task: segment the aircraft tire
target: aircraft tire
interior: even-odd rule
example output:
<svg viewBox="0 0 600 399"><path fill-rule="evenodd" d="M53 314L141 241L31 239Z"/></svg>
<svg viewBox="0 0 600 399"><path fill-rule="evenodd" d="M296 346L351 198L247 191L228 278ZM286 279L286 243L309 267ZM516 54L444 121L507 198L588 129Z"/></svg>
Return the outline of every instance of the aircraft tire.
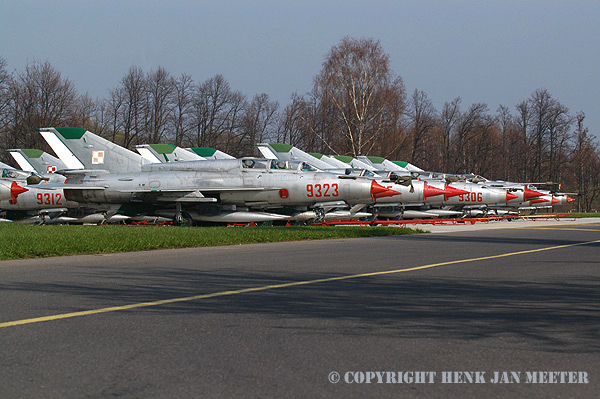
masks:
<svg viewBox="0 0 600 399"><path fill-rule="evenodd" d="M182 212L181 215L181 220L178 220L180 221L175 220L175 224L179 226L187 227L194 226L194 222L190 214L186 212Z"/></svg>

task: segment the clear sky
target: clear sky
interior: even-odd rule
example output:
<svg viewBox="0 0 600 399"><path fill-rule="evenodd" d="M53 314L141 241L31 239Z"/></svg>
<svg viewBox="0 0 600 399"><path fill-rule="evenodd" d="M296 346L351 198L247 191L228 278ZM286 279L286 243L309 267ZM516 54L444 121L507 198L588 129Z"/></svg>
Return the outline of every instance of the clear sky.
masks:
<svg viewBox="0 0 600 399"><path fill-rule="evenodd" d="M0 0L0 56L6 59L9 71L22 71L29 61L49 62L76 85L78 92L105 99L133 64L148 72L161 66L175 76L186 73L199 82L222 73L233 88L250 97L263 92L284 107L294 92L304 94L311 90L313 77L319 72L327 52L345 36L373 38L379 40L391 60L393 71L403 78L408 94L417 89L425 91L439 111L445 102L461 96L463 110L473 103L485 102L493 113L501 103L515 112L515 105L539 88L545 88L574 114L579 111L586 112L586 123L592 133L600 136L600 1L506 0L465 1L341 0L330 1L242 0L203 1L199 0L54 0Z"/></svg>

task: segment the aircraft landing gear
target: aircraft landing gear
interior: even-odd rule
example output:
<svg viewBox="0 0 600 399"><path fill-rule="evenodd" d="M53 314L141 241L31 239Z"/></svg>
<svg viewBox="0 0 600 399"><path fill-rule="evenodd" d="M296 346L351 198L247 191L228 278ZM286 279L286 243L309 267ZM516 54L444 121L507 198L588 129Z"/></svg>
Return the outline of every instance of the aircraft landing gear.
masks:
<svg viewBox="0 0 600 399"><path fill-rule="evenodd" d="M178 226L189 227L194 225L194 222L191 216L186 212L182 212L181 214L175 216L174 221L174 225Z"/></svg>
<svg viewBox="0 0 600 399"><path fill-rule="evenodd" d="M315 223L320 223L324 221L325 215L325 210L321 208L315 208L315 215L316 213Z"/></svg>
<svg viewBox="0 0 600 399"><path fill-rule="evenodd" d="M181 208L181 203L177 202L176 205L176 212L173 223L177 226L182 226L186 227L193 226L194 222L190 214L186 212L183 212Z"/></svg>

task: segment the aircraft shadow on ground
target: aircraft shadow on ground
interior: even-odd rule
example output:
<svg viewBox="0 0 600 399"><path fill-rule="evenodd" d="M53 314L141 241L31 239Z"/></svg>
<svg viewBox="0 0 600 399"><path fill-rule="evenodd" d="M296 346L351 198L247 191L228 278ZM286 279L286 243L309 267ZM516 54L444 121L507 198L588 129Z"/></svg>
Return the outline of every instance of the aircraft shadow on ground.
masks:
<svg viewBox="0 0 600 399"><path fill-rule="evenodd" d="M136 309L126 312L151 312L155 314L186 314L192 317L207 315L247 315L300 321L295 328L284 322L281 328L292 328L296 334L340 334L374 336L394 336L400 338L440 338L472 340L499 337L533 340L536 344L534 349L555 352L600 352L600 325L598 318L600 307L600 279L583 276L579 280L538 282L447 278L426 278L403 274L357 278L202 299ZM166 268L141 274L125 272L100 285L39 284L27 283L0 284L0 289L68 294L80 298L111 306L181 297L331 277L331 274L293 275L269 271L223 270L216 272L203 272L172 268ZM327 324L327 328L311 328L301 321L308 318L335 321ZM85 309L75 308L56 310L61 313Z"/></svg>

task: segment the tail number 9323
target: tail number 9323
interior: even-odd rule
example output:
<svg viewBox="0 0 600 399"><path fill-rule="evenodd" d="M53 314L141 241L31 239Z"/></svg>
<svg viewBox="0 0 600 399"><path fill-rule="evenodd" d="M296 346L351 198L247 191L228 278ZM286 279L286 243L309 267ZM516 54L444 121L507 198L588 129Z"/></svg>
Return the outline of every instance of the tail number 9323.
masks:
<svg viewBox="0 0 600 399"><path fill-rule="evenodd" d="M324 184L307 184L306 188L307 190L307 197L339 197L339 188L337 183L330 184L326 183Z"/></svg>

